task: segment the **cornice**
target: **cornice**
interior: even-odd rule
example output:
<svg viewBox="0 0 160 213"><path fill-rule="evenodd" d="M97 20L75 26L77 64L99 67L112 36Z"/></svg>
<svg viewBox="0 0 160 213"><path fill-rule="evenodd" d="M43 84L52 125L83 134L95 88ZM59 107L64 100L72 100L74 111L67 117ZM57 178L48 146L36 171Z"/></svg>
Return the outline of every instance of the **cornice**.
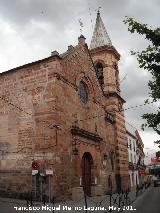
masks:
<svg viewBox="0 0 160 213"><path fill-rule="evenodd" d="M90 132L86 130L80 128L76 126L72 126L71 129L71 133L74 135L76 135L89 139L98 143L103 140L98 134Z"/></svg>
<svg viewBox="0 0 160 213"><path fill-rule="evenodd" d="M113 52L115 56L117 59L118 60L120 60L120 55L117 50L116 50L114 46L109 45L105 45L103 46L97 47L93 49L90 49L91 55L98 54L96 53L103 52Z"/></svg>
<svg viewBox="0 0 160 213"><path fill-rule="evenodd" d="M114 91L110 91L112 92L106 92L108 93L104 92L104 96L109 97L116 97L122 101L122 103L123 103L127 102L116 92Z"/></svg>

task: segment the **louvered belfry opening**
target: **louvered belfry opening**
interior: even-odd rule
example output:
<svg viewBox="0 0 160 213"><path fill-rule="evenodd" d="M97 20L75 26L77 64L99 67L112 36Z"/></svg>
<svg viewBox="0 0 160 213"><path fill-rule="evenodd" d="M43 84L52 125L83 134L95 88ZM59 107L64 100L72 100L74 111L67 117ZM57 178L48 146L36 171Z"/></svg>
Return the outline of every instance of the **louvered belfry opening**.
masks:
<svg viewBox="0 0 160 213"><path fill-rule="evenodd" d="M96 67L96 72L98 80L100 85L103 86L104 84L104 80L103 69L103 65L101 63L97 63L95 67Z"/></svg>

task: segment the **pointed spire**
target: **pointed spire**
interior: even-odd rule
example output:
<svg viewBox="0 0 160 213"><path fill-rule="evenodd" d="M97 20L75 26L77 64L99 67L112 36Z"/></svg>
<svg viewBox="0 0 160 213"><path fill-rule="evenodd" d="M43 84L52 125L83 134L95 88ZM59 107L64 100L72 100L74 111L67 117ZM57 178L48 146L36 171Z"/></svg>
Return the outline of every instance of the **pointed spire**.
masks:
<svg viewBox="0 0 160 213"><path fill-rule="evenodd" d="M102 46L107 45L112 45L112 43L107 32L103 22L100 15L100 11L98 9L97 15L96 22L93 35L92 38L90 46L90 50L91 49Z"/></svg>

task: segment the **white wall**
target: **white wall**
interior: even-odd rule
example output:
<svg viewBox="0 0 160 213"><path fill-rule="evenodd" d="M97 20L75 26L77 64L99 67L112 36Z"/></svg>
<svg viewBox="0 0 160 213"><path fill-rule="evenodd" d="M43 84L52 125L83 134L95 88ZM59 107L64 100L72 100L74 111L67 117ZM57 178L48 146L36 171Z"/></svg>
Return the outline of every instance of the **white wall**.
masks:
<svg viewBox="0 0 160 213"><path fill-rule="evenodd" d="M138 157L136 153L137 146L136 141L136 139L129 134L127 134L128 142L128 154L129 162L132 162L133 164L137 164L138 160ZM136 187L136 184L139 184L139 179L138 170L129 170L130 179L131 187Z"/></svg>

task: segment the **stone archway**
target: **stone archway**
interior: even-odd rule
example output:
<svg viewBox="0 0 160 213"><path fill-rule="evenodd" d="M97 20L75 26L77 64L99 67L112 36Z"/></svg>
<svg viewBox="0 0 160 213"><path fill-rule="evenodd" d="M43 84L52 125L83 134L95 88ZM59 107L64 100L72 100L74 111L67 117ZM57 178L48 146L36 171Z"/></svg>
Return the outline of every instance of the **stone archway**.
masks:
<svg viewBox="0 0 160 213"><path fill-rule="evenodd" d="M91 172L93 167L93 160L92 156L89 152L85 152L83 155L82 160L82 180L84 192L87 196L91 196L91 180L92 182L91 178L92 176Z"/></svg>

